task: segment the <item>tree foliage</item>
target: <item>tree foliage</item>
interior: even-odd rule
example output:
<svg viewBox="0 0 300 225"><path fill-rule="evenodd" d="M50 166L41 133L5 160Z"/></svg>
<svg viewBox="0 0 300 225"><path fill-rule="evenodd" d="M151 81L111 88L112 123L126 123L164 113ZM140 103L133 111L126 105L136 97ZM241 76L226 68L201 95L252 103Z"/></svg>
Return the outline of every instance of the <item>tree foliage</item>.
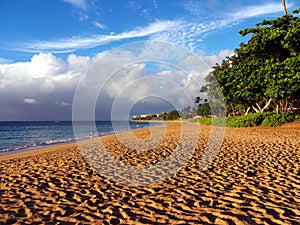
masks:
<svg viewBox="0 0 300 225"><path fill-rule="evenodd" d="M209 116L207 115L211 115L211 109L209 103L203 103L205 104L200 104L198 110L198 115L204 117Z"/></svg>
<svg viewBox="0 0 300 225"><path fill-rule="evenodd" d="M162 119L165 120L175 120L180 118L180 116L177 110L172 110L172 111L165 113L162 115Z"/></svg>
<svg viewBox="0 0 300 225"><path fill-rule="evenodd" d="M296 10L292 14L288 14L273 20L264 20L256 25L254 28L247 28L239 32L242 36L251 35L251 37L247 43L241 43L239 48L235 49L235 54L227 58L220 64L216 64L206 78L207 86L208 87L207 94L210 99L217 99L220 94L219 84L227 105L231 106L242 105L245 113L251 109L257 112L262 112L270 108L287 110L289 103L296 99L300 99L300 57L299 53L300 47L300 19L297 15L300 10Z"/></svg>

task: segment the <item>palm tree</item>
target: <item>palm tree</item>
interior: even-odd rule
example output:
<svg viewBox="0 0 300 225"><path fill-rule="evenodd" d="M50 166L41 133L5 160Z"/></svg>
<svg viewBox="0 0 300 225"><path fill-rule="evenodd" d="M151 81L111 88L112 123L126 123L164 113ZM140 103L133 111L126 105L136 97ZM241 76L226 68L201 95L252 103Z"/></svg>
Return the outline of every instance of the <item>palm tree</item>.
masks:
<svg viewBox="0 0 300 225"><path fill-rule="evenodd" d="M282 0L282 3L284 11L284 15L287 15L287 10L285 2L285 0Z"/></svg>
<svg viewBox="0 0 300 225"><path fill-rule="evenodd" d="M194 113L194 116L197 116L198 114L198 110L200 103L202 99L198 96L197 96L194 101L195 105L194 106L194 111L193 109Z"/></svg>

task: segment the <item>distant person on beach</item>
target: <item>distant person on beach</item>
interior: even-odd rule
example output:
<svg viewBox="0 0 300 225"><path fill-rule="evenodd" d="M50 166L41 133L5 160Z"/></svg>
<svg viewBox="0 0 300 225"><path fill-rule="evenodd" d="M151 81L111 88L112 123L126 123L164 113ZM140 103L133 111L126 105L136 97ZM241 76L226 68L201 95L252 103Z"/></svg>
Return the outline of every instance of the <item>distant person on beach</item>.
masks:
<svg viewBox="0 0 300 225"><path fill-rule="evenodd" d="M90 132L89 135L92 140L93 137L93 132Z"/></svg>

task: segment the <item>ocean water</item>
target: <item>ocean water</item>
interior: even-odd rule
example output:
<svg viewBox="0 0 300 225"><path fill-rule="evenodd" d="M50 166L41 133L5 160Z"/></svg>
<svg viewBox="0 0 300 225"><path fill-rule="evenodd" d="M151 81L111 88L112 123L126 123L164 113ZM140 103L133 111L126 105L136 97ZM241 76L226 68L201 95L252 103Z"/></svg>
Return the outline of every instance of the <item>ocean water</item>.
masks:
<svg viewBox="0 0 300 225"><path fill-rule="evenodd" d="M136 122L129 122L121 121L113 123L109 121L98 121L94 123L88 122L77 122L75 125L77 130L80 130L80 137L77 133L75 138L73 131L73 126L72 121L33 121L27 122L0 122L0 154L12 151L23 150L62 143L73 142L79 140L88 139L92 124L96 124L97 133L92 133L96 136L101 136L117 132L127 131L131 129L137 129L137 127L147 127L162 124L160 123Z"/></svg>

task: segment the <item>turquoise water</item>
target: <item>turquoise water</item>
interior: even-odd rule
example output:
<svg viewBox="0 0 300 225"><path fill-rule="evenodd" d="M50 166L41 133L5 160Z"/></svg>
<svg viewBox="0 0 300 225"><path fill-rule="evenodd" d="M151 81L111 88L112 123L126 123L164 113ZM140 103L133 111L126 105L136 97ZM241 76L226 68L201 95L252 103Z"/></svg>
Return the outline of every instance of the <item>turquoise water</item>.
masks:
<svg viewBox="0 0 300 225"><path fill-rule="evenodd" d="M76 125L81 131L82 135L79 137L74 138L72 121L33 121L35 122L29 121L27 122L0 122L0 153L10 152L11 151L22 150L56 144L63 143L73 142L79 140L88 139L91 126L91 124L95 124L97 129L97 134L93 134L96 136L101 136L109 134L116 132L128 131L130 129L135 129L138 127L149 127L149 126L161 124L161 123L135 122L129 122L124 121L114 122L114 127L110 121L97 121L96 123L86 122L77 122Z"/></svg>

